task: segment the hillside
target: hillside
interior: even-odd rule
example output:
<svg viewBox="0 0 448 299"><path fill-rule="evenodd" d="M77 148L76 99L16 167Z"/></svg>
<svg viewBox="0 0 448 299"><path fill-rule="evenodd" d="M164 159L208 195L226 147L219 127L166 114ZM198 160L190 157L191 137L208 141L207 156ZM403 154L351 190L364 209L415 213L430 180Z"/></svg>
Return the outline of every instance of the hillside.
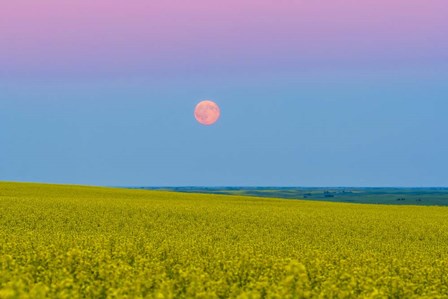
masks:
<svg viewBox="0 0 448 299"><path fill-rule="evenodd" d="M320 202L249 197L90 187L34 184L0 183L0 298L44 298L48 297L69 298L133 298L137 297L160 298L306 298L328 297L351 298L366 297L375 298L448 297L448 207L393 206Z"/></svg>

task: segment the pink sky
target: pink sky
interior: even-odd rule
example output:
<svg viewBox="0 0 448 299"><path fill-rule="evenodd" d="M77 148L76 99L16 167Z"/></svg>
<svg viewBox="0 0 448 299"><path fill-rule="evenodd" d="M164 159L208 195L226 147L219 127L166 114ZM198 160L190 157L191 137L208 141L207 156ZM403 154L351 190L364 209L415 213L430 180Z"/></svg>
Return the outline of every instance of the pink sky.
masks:
<svg viewBox="0 0 448 299"><path fill-rule="evenodd" d="M197 0L192 1L146 0L123 1L109 0L73 1L65 0L16 0L3 3L0 13L0 74L53 74L94 72L101 73L140 73L165 70L198 71L210 71L221 68L277 70L312 65L323 65L341 67L360 64L371 65L395 63L417 65L439 64L448 59L448 2L444 0L344 0L319 1L305 0L248 1L236 0L223 1Z"/></svg>

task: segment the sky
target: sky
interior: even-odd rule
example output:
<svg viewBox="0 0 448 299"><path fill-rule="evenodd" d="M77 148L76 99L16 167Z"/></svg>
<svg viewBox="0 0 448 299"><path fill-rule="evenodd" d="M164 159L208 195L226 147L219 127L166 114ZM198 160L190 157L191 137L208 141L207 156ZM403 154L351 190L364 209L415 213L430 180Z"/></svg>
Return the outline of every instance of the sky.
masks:
<svg viewBox="0 0 448 299"><path fill-rule="evenodd" d="M448 2L444 0L233 0L221 1L199 0L88 0L16 0L3 3L0 12L0 180L118 186L448 186L448 140L445 136L448 126ZM193 112L196 104L207 99L215 101L221 108L221 119L214 126L202 126L196 122Z"/></svg>

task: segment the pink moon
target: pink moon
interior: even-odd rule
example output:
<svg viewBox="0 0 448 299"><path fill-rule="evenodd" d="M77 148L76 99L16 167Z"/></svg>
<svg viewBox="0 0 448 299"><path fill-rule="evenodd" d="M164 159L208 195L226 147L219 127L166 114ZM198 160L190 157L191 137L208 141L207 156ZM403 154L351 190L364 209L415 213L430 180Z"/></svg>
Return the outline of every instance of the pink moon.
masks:
<svg viewBox="0 0 448 299"><path fill-rule="evenodd" d="M209 100L206 100L201 102L196 106L194 114L196 119L200 124L208 126L214 124L220 117L220 109L218 105L214 102Z"/></svg>

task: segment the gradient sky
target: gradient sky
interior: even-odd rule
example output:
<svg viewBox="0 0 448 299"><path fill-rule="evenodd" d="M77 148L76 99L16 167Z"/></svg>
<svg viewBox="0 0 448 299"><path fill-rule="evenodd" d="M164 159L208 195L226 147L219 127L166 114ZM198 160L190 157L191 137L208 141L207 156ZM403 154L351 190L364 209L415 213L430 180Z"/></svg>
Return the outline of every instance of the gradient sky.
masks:
<svg viewBox="0 0 448 299"><path fill-rule="evenodd" d="M444 0L270 0L230 0L226 1L194 0L129 0L81 0L16 0L3 3L0 14L0 180L108 185L163 186L197 185L206 186L243 185L298 186L448 186L448 82L448 2ZM197 124L193 115L194 106L203 99L212 99L221 106L222 117L216 125L207 128Z"/></svg>

